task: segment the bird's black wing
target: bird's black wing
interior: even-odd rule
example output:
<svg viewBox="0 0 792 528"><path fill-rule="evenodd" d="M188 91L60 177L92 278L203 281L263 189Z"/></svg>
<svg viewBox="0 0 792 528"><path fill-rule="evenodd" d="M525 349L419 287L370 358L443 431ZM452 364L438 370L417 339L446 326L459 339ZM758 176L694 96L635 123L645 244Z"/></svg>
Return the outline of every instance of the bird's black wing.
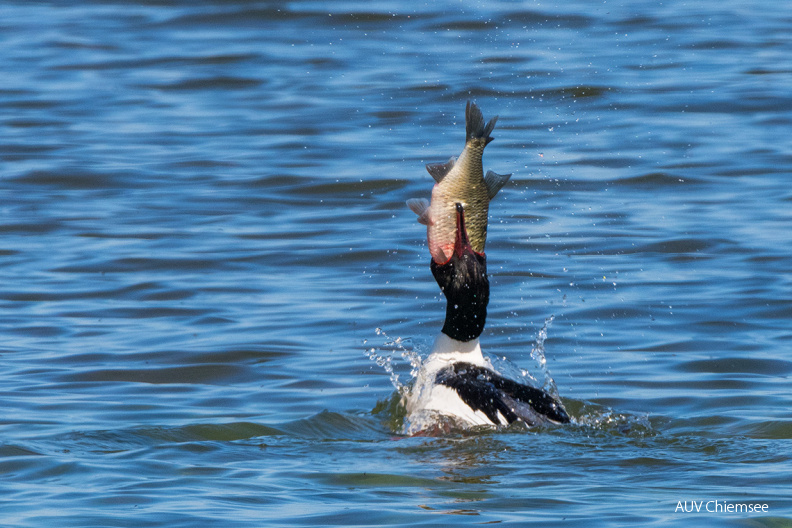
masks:
<svg viewBox="0 0 792 528"><path fill-rule="evenodd" d="M443 369L436 375L436 382L455 390L462 400L474 410L482 411L493 424L502 424L501 415L508 424L521 419L531 425L544 418L560 423L569 423L570 419L560 402L542 390L510 380L486 368L467 363L459 362Z"/></svg>

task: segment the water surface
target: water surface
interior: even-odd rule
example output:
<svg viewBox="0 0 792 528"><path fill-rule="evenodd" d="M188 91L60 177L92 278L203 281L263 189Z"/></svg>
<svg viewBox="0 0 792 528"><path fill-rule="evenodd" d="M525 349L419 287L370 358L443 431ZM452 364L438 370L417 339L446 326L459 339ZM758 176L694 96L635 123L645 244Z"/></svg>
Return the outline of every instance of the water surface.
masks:
<svg viewBox="0 0 792 528"><path fill-rule="evenodd" d="M121 3L107 0L75 3L9 1L0 8L0 159L0 370L0 464L3 523L9 526L391 526L488 524L512 526L792 526L791 302L792 127L792 6L735 0L649 3L581 2L288 2L246 1ZM469 98L500 119L484 158L486 170L515 174L492 204L487 252L493 293L483 345L487 352L540 376L531 352L547 319L546 365L576 423L568 427L461 432L438 438L400 436L398 400L390 374L368 356L389 359L400 384L409 382L411 366L401 352L425 355L442 324L445 306L429 271L425 232L403 202L428 195L433 182L422 166L459 154L464 140L464 105ZM767 502L767 514L675 513L679 501Z"/></svg>

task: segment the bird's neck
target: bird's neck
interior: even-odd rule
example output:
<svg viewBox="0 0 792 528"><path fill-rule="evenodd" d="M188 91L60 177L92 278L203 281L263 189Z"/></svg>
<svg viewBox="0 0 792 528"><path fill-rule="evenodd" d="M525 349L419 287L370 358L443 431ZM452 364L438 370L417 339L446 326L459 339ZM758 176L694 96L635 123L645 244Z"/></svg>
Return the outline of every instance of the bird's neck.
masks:
<svg viewBox="0 0 792 528"><path fill-rule="evenodd" d="M432 356L438 360L450 362L466 362L482 366L484 365L484 360L478 337L468 341L461 341L448 336L447 334L441 332L436 339L432 351Z"/></svg>

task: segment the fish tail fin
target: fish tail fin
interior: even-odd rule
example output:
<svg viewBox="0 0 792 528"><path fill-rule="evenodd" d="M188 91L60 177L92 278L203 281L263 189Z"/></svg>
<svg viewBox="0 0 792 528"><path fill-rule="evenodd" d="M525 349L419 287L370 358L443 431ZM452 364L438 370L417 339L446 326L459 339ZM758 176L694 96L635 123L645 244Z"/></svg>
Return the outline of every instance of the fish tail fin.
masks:
<svg viewBox="0 0 792 528"><path fill-rule="evenodd" d="M498 118L498 116L493 117L486 125L482 112L476 104L468 101L466 108L466 141L473 139L485 139L485 145L494 140L490 135L494 128Z"/></svg>

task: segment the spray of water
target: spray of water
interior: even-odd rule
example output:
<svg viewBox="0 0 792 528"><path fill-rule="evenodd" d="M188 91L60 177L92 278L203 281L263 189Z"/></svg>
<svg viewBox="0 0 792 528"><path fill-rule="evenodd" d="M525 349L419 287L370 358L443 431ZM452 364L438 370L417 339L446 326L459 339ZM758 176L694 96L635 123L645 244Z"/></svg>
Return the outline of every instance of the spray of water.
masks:
<svg viewBox="0 0 792 528"><path fill-rule="evenodd" d="M410 366L410 379L414 379L418 374L422 361L422 356L413 348L410 338L404 339L400 337L392 338L381 328L376 328L375 332L378 337L383 338L384 341L376 347L370 347L366 349L365 354L388 374L391 382L396 390L401 393L405 390L404 385L400 380L400 374L393 368L400 358ZM368 344L366 339L363 344Z"/></svg>
<svg viewBox="0 0 792 528"><path fill-rule="evenodd" d="M624 413L618 412L610 408L602 408L592 404L584 404L579 415L572 417L572 422L589 430L597 431L601 433L610 434L616 433L622 435L639 438L654 435L655 431L649 418L648 414Z"/></svg>
<svg viewBox="0 0 792 528"><path fill-rule="evenodd" d="M382 328L375 328L375 335L383 340L376 346L368 346L365 351L366 356L389 375L392 385L400 393L406 390L405 385L417 377L424 359L409 338L391 337ZM555 383L547 367L544 344L548 336L548 329L554 319L552 315L546 319L533 344L530 355L536 364L536 373L518 367L506 359L493 356L486 357L489 366L494 370L507 377L541 388L554 396L558 398L558 391ZM404 384L398 370L405 370L402 366L405 362L409 367L409 377ZM368 345L368 340L364 340L364 345Z"/></svg>
<svg viewBox="0 0 792 528"><path fill-rule="evenodd" d="M531 357L536 363L543 378L542 389L554 397L559 399L558 389L547 367L544 344L548 336L548 330L554 319L554 314L544 320L543 326L537 335L536 340L531 351Z"/></svg>

